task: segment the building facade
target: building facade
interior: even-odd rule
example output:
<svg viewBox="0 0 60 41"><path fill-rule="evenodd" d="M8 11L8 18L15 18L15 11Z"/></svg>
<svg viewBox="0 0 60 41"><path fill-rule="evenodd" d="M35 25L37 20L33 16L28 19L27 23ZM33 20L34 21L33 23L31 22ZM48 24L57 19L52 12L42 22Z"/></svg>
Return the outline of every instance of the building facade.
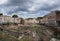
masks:
<svg viewBox="0 0 60 41"><path fill-rule="evenodd" d="M58 26L60 23L60 11L53 11L47 15L44 16L43 19L40 20L42 24L50 25L54 26Z"/></svg>
<svg viewBox="0 0 60 41"><path fill-rule="evenodd" d="M40 22L34 18L30 18L32 19L25 19L25 24L36 24Z"/></svg>
<svg viewBox="0 0 60 41"><path fill-rule="evenodd" d="M0 24L3 23L9 23L7 22L12 23L20 23L21 19L19 18L13 18L9 16L0 16Z"/></svg>

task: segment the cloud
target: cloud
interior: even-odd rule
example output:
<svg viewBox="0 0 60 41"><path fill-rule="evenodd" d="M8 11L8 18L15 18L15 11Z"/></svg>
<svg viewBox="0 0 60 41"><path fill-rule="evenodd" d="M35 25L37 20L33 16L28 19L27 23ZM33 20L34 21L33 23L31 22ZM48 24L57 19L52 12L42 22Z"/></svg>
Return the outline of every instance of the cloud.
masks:
<svg viewBox="0 0 60 41"><path fill-rule="evenodd" d="M16 14L20 16L18 17L25 17L23 18L30 17L37 17L42 16L49 12L53 10L58 10L56 9L60 10L60 3L59 5L60 1L60 0L41 0L43 1L39 0L8 0L2 4L0 4L0 12L4 13L5 15L9 15Z"/></svg>

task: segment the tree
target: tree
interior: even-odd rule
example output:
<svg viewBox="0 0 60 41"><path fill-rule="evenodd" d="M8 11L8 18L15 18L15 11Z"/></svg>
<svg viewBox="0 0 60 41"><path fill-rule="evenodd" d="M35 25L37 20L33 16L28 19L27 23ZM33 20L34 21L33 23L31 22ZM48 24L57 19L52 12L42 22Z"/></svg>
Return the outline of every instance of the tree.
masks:
<svg viewBox="0 0 60 41"><path fill-rule="evenodd" d="M14 18L14 24L15 22L15 18L19 17L17 16L19 15L15 15L11 16Z"/></svg>
<svg viewBox="0 0 60 41"><path fill-rule="evenodd" d="M39 20L43 18L44 17L37 17L37 20Z"/></svg>
<svg viewBox="0 0 60 41"><path fill-rule="evenodd" d="M11 17L16 18L18 17L18 15L14 15Z"/></svg>
<svg viewBox="0 0 60 41"><path fill-rule="evenodd" d="M0 13L0 16L3 16L3 13Z"/></svg>
<svg viewBox="0 0 60 41"><path fill-rule="evenodd" d="M32 20L34 18L27 18L27 20L31 20L30 19Z"/></svg>

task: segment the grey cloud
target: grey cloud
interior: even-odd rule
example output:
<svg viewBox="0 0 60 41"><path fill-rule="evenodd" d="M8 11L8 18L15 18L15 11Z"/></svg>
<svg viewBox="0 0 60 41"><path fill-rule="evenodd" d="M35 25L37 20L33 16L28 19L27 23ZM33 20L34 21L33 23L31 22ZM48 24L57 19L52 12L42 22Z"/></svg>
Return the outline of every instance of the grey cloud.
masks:
<svg viewBox="0 0 60 41"><path fill-rule="evenodd" d="M51 4L47 2L40 4L42 3L36 3L32 0L8 0L7 4L2 4L0 5L0 9L4 9L3 10L2 12L9 14L17 13L18 14L17 12L22 13L18 11L27 12L29 14L36 14L42 12L40 11L44 12L42 11L48 11L48 12L54 9L59 8L60 10L59 6L60 8L60 3L59 5L60 1L59 0L55 0L54 3L55 4ZM31 11L28 9L32 7L32 6L36 7L35 8L35 10ZM34 0L36 1L38 0ZM41 0L39 0L39 1L40 1ZM2 10L0 10L0 11L1 11ZM23 12L23 14L24 14L24 13Z"/></svg>

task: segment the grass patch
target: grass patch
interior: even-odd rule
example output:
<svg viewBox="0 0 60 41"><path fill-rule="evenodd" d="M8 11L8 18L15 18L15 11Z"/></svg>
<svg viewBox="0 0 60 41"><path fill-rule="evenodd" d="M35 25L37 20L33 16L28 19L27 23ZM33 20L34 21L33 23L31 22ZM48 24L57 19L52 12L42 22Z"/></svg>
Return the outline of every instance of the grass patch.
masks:
<svg viewBox="0 0 60 41"><path fill-rule="evenodd" d="M33 41L33 37L31 36L25 36L19 41Z"/></svg>

